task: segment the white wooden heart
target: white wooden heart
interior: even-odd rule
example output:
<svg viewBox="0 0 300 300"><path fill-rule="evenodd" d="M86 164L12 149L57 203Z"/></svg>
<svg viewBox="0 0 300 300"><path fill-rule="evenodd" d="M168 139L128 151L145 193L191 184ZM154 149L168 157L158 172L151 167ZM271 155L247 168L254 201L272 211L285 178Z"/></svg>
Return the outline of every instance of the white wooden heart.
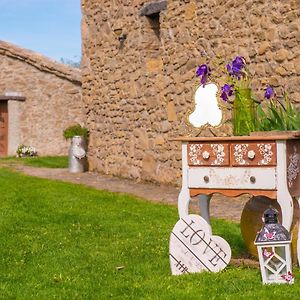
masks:
<svg viewBox="0 0 300 300"><path fill-rule="evenodd" d="M216 236L210 234L211 230L210 225L201 217L197 215L187 215L179 220L175 225L171 233L170 239L169 256L172 275L176 275L206 271L217 272L225 268L228 264L231 258L231 249L227 241L220 237Z"/></svg>

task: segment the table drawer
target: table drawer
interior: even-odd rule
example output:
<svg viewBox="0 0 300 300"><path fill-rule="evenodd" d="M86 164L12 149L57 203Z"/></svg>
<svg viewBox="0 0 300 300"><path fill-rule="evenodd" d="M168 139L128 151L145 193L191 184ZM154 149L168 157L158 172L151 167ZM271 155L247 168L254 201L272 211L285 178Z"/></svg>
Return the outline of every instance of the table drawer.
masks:
<svg viewBox="0 0 300 300"><path fill-rule="evenodd" d="M188 188L202 188L225 189L268 189L272 190L276 189L276 173L275 168L245 168L242 167L238 168L233 168L219 167L213 168L203 167L199 168L195 167L190 167L188 170Z"/></svg>
<svg viewBox="0 0 300 300"><path fill-rule="evenodd" d="M209 143L188 143L188 165L191 166L229 166L229 144Z"/></svg>
<svg viewBox="0 0 300 300"><path fill-rule="evenodd" d="M250 142L248 143L234 143L230 145L231 161L232 166L276 166L276 142Z"/></svg>

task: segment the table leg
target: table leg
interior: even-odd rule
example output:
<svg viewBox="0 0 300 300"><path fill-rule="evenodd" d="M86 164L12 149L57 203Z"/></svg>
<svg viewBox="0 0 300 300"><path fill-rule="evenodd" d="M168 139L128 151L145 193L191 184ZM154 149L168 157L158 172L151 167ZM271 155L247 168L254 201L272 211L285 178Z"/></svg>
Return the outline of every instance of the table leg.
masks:
<svg viewBox="0 0 300 300"><path fill-rule="evenodd" d="M294 212L293 205L293 200L289 192L288 191L279 193L281 192L278 189L277 196L277 201L279 204L281 208L282 216L282 225L289 231L290 231L293 218L293 210Z"/></svg>
<svg viewBox="0 0 300 300"><path fill-rule="evenodd" d="M179 217L181 218L187 216L189 211L190 193L188 187L188 167L187 163L188 159L187 148L187 143L185 142L186 143L182 143L182 185L181 190L178 197L178 207Z"/></svg>
<svg viewBox="0 0 300 300"><path fill-rule="evenodd" d="M293 216L293 200L288 189L287 182L288 182L287 173L286 149L286 145L285 141L278 141L277 144L277 185L278 183L277 190L277 201L281 207L282 215L282 225L290 232Z"/></svg>
<svg viewBox="0 0 300 300"><path fill-rule="evenodd" d="M298 230L297 245L297 252L298 266L300 266L300 216L298 216ZM300 196L297 196L295 197L299 204L299 208L300 206Z"/></svg>
<svg viewBox="0 0 300 300"><path fill-rule="evenodd" d="M210 216L209 209L210 201L212 196L210 195L206 195L200 194L198 197L199 201L200 215L206 220L209 225L210 223Z"/></svg>
<svg viewBox="0 0 300 300"><path fill-rule="evenodd" d="M179 194L178 199L178 207L179 217L181 218L187 216L189 212L188 207L189 209L190 196L189 189L183 186Z"/></svg>
<svg viewBox="0 0 300 300"><path fill-rule="evenodd" d="M210 217L209 208L210 202L212 195L206 195L200 194L198 197L199 200L200 216L205 219L208 224L211 225L210 222ZM213 233L211 232L210 232L211 234Z"/></svg>

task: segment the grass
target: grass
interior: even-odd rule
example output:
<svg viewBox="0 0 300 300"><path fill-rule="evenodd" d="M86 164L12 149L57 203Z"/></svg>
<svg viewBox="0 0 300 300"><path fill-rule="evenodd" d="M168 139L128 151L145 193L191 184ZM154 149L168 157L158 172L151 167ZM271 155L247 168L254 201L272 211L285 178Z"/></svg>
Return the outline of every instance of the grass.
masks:
<svg viewBox="0 0 300 300"><path fill-rule="evenodd" d="M259 269L230 266L218 274L209 273L193 274L181 276L171 276L168 255L169 239L170 233L178 218L176 207L152 203L126 195L100 191L82 186L24 176L2 168L0 174L0 245L0 295L2 299L187 299L294 299L300 291L299 279L300 273L296 270L296 283L292 286L287 285L277 286L262 286ZM238 225L220 220L213 220L214 234L220 234L230 243L235 257L244 251Z"/></svg>
<svg viewBox="0 0 300 300"><path fill-rule="evenodd" d="M35 157L24 157L20 158L14 157L8 157L0 158L0 163L13 164L22 164L34 167L56 168L67 168L68 166L68 157L66 156L47 156L41 157L37 156Z"/></svg>

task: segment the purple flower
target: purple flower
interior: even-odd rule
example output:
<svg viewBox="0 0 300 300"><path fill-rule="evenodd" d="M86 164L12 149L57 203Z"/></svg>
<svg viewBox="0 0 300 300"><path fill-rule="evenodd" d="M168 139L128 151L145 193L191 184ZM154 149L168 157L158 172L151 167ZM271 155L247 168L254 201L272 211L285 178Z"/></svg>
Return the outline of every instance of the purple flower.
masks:
<svg viewBox="0 0 300 300"><path fill-rule="evenodd" d="M233 60L232 64L232 68L233 72L237 72L241 71L242 67L243 69L245 65L245 61L244 58L243 58L239 56L238 56Z"/></svg>
<svg viewBox="0 0 300 300"><path fill-rule="evenodd" d="M268 86L265 91L265 93L264 97L269 100L274 94L274 91L272 87L270 86Z"/></svg>
<svg viewBox="0 0 300 300"><path fill-rule="evenodd" d="M233 94L233 90L231 85L226 84L221 88L222 93L221 94L221 98L224 99L222 100L226 102L228 101L228 97L229 97Z"/></svg>
<svg viewBox="0 0 300 300"><path fill-rule="evenodd" d="M243 69L245 66L245 61L243 57L239 56L237 56L232 62L232 63L227 65L226 67L228 72L231 75L229 76L235 77L239 79L241 78Z"/></svg>
<svg viewBox="0 0 300 300"><path fill-rule="evenodd" d="M209 65L203 64L198 67L196 72L196 76L199 77L201 76L201 84L204 85L205 85L205 84L207 80L207 76L209 76L210 72L210 70L208 66Z"/></svg>

